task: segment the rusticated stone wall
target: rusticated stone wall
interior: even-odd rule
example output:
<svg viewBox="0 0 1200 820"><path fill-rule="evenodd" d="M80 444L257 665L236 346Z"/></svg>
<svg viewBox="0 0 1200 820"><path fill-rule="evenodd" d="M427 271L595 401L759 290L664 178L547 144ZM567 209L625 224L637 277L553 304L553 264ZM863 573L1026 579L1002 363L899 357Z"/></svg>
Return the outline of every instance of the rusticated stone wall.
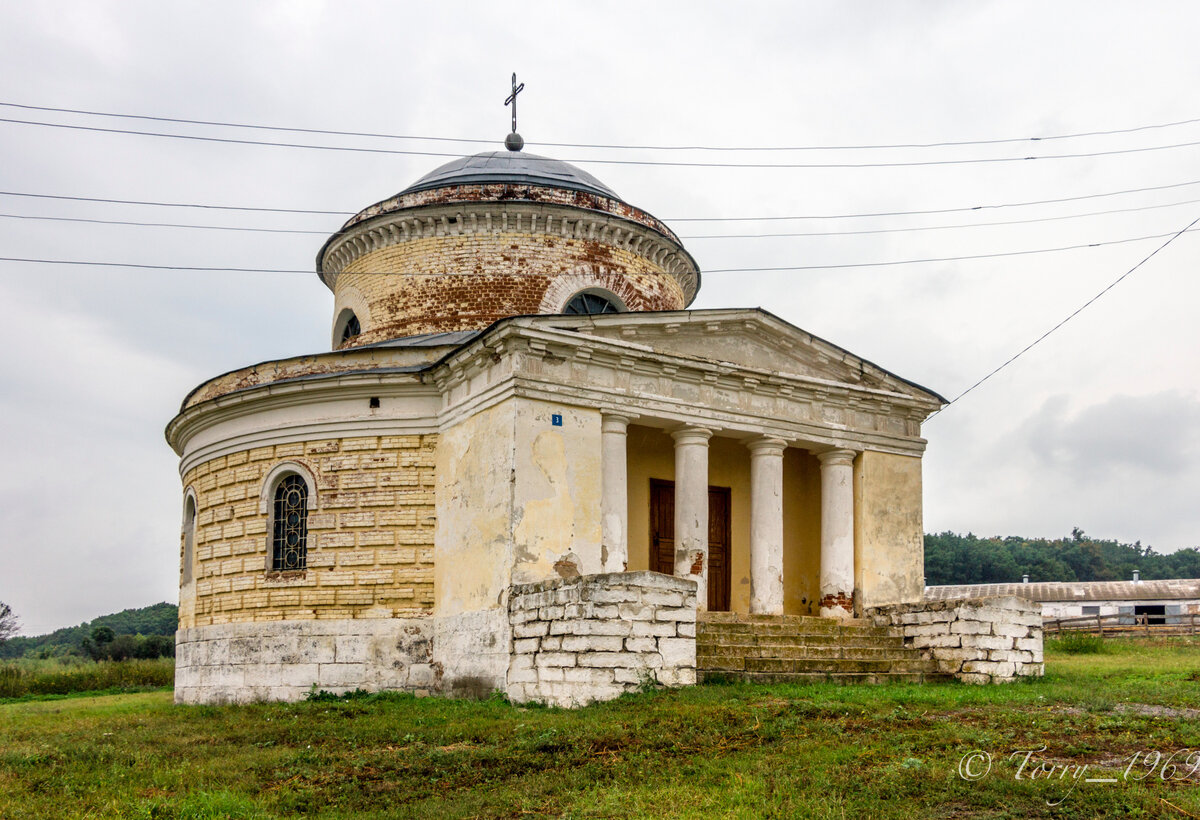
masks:
<svg viewBox="0 0 1200 820"><path fill-rule="evenodd" d="M434 467L437 434L327 439L260 447L219 457L191 469L184 478L184 487L196 493L197 511L191 579L181 584L180 628L233 622L406 617L433 611ZM263 485L272 469L284 462L302 466L315 480L317 496L308 498L307 568L303 572L269 573L269 509L263 508ZM186 539L181 539L181 569L186 565Z"/></svg>

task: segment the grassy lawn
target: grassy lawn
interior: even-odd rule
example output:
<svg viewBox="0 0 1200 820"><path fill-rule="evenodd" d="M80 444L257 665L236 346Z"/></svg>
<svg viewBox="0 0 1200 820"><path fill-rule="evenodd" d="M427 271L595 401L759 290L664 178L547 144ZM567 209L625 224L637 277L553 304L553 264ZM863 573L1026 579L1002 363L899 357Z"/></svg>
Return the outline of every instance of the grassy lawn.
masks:
<svg viewBox="0 0 1200 820"><path fill-rule="evenodd" d="M1106 654L1070 654L1048 650L1046 678L993 688L953 684L864 687L710 685L669 692L650 692L576 711L515 707L499 699L471 702L391 696L240 707L174 707L168 691L0 704L0 817L242 818L305 817L742 817L747 818L1200 817L1200 775L1178 755L1165 780L1159 755L1200 747L1200 641L1109 642ZM959 776L960 759L976 749L992 755L991 771L972 782ZM1055 767L1090 765L1077 780ZM1033 751L1019 780L1018 771L1023 751ZM972 760L970 774L983 772L982 757ZM1095 777L1117 778L1115 783L1081 783Z"/></svg>

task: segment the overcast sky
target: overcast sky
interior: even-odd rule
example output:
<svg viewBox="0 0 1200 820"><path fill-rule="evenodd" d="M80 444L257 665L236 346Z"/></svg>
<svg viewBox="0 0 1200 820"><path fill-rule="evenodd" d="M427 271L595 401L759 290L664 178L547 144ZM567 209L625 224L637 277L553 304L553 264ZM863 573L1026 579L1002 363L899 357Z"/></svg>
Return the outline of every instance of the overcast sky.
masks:
<svg viewBox="0 0 1200 820"><path fill-rule="evenodd" d="M495 149L507 132L510 73L524 82L519 127L531 151L575 162L677 230L706 274L696 308L758 306L950 398L957 396L1149 255L1164 239L1120 241L1178 232L1199 215L1199 148L1200 141L1200 122L1130 131L1200 118L1194 92L1199 11L1194 3L1001 2L641 3L100 2L0 3L0 102L235 123L490 140L497 144L386 140L181 125L0 107L1 118L247 139L461 154ZM248 363L327 349L332 297L314 274L168 272L0 261L0 592L32 635L127 607L177 600L177 549L181 507L177 460L161 434L186 392L206 378ZM1077 526L1094 536L1144 542L1163 552L1200 544L1200 428L1197 234L1185 234L1035 349L925 425L925 530L1061 537ZM201 142L0 122L0 189L11 193L352 212L400 190L446 158ZM310 270L323 235L123 226L8 218L29 215L333 232L343 218L79 202L0 195L0 256L47 259ZM720 269L838 265L998 254L1114 242L1078 250L878 267L720 274ZM791 152L654 151L549 147L546 142L644 146L843 147ZM586 159L745 164L867 165L892 167L729 168L585 163ZM844 146L920 144L1113 132L1125 133L997 144L848 150ZM942 210L936 214L781 221L691 222L686 219L874 214ZM1140 189L1156 190L1038 205L1014 204ZM1091 155L1012 162L955 161L1053 155ZM765 233L833 233L825 236L753 237Z"/></svg>

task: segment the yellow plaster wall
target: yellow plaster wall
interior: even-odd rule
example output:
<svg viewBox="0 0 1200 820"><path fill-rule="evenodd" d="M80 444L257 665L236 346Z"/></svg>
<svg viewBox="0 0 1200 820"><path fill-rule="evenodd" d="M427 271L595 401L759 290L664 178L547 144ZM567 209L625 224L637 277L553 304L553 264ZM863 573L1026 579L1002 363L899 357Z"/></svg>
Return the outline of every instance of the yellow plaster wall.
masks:
<svg viewBox="0 0 1200 820"><path fill-rule="evenodd" d="M513 498L514 548L513 583L528 583L572 575L601 573L601 416L600 411L520 398L516 403L516 468ZM553 425L553 416L561 416L562 426Z"/></svg>
<svg viewBox="0 0 1200 820"><path fill-rule="evenodd" d="M514 466L515 400L510 399L465 419L442 431L436 462L437 519L435 577L438 615L456 615L466 612L499 608L503 603L502 594L510 582L512 554L511 517Z"/></svg>
<svg viewBox="0 0 1200 820"><path fill-rule="evenodd" d="M820 505L819 463L810 453L790 447L784 457L784 564L785 610L788 614L811 614L810 604L818 595ZM650 529L649 506L651 478L674 481L674 442L668 433L661 429L630 425L627 440L629 519L629 571L649 570L650 554ZM750 495L749 451L741 441L714 436L709 443L709 485L731 488L731 611L748 613L750 600L750 559L749 555Z"/></svg>
<svg viewBox="0 0 1200 820"><path fill-rule="evenodd" d="M406 617L431 611L433 605L434 463L437 435L332 439L262 447L219 457L195 467L184 476L184 486L193 488L198 502L192 584L181 584L180 628L232 622L368 617ZM271 469L285 460L306 466L316 480L318 499L309 499L307 571L286 576L267 572L269 513L259 512L263 483ZM180 563L181 581L184 559L181 538Z"/></svg>
<svg viewBox="0 0 1200 820"><path fill-rule="evenodd" d="M785 614L818 615L821 517L820 506L821 489L820 462L811 452L790 446L784 453L784 576Z"/></svg>
<svg viewBox="0 0 1200 820"><path fill-rule="evenodd" d="M854 471L855 511L855 528L856 604L861 607L920 601L924 592L921 462L920 458L866 451L856 459Z"/></svg>
<svg viewBox="0 0 1200 820"><path fill-rule="evenodd" d="M540 581L568 575L600 573L601 515L600 411L519 398L510 399L443 430L437 464L438 519L436 577L438 614L448 615L503 606L503 595L510 584ZM555 414L563 416L561 427L551 423Z"/></svg>

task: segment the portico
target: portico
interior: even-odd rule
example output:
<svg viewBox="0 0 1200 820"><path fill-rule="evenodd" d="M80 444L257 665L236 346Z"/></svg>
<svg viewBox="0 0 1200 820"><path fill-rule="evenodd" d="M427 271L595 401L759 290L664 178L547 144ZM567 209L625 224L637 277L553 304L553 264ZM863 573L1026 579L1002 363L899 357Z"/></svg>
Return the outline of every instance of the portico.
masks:
<svg viewBox="0 0 1200 820"><path fill-rule="evenodd" d="M753 614L819 614L830 617L848 617L853 614L854 537L853 450L830 450L817 454L802 445L771 436L748 436L732 431L689 425L670 428L648 426L649 418L631 426L627 416L604 417L603 505L605 519L621 522L610 529L628 534L626 542L606 541L608 555L625 554L627 569L661 569L653 554L662 540L652 483L673 485L670 545L674 558L673 575L697 581L701 608L709 608L709 534L719 541L721 522L710 515L709 501L715 491L728 490L731 508L717 516L727 516L730 533L728 555L719 559L733 586L727 602L717 608ZM611 515L609 511L623 509L624 516Z"/></svg>

